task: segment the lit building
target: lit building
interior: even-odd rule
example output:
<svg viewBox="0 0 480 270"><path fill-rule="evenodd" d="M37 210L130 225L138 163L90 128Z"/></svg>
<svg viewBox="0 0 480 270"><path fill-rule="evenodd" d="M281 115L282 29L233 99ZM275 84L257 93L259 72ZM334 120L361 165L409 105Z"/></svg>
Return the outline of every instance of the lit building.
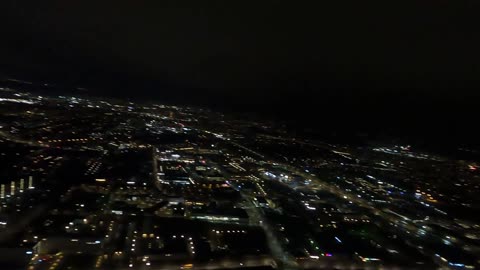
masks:
<svg viewBox="0 0 480 270"><path fill-rule="evenodd" d="M10 191L10 195L12 196L15 195L15 182L13 181L11 181Z"/></svg>
<svg viewBox="0 0 480 270"><path fill-rule="evenodd" d="M34 189L33 182L33 177L31 176L29 176L28 183L28 189Z"/></svg>
<svg viewBox="0 0 480 270"><path fill-rule="evenodd" d="M20 193L23 193L24 189L25 180L23 179L24 178L20 179Z"/></svg>

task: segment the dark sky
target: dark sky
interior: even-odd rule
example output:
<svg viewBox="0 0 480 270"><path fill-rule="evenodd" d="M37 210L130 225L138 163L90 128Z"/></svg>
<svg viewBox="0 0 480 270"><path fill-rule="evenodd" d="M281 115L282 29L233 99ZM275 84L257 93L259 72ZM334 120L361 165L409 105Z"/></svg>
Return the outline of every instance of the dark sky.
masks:
<svg viewBox="0 0 480 270"><path fill-rule="evenodd" d="M407 126L404 122L412 122L417 129L430 122L436 133L446 127L456 132L477 117L475 108L480 77L480 32L478 26L478 0L343 0L291 1L268 0L252 1L134 1L130 0L76 1L32 1L2 0L0 4L0 72L9 76L86 87L99 94L135 97L148 97L180 103L203 104L235 110L261 111L319 125L328 122L342 123L356 127L363 123L373 129L380 123L380 127Z"/></svg>

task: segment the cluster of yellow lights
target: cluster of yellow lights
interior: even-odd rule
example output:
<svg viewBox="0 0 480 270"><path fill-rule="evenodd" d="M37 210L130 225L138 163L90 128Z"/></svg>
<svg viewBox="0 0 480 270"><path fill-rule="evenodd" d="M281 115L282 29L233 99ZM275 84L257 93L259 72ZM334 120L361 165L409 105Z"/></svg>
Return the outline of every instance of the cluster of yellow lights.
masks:
<svg viewBox="0 0 480 270"><path fill-rule="evenodd" d="M147 234L146 233L142 234L142 237L145 238L153 238L156 236L153 234Z"/></svg>
<svg viewBox="0 0 480 270"><path fill-rule="evenodd" d="M425 192L421 192L420 190L416 190L416 192L422 194L422 195L427 197L427 201L434 203L439 202L435 199L434 199L432 195Z"/></svg>
<svg viewBox="0 0 480 270"><path fill-rule="evenodd" d="M97 259L95 267L98 268L100 268L101 265L103 260L103 256L99 256Z"/></svg>
<svg viewBox="0 0 480 270"><path fill-rule="evenodd" d="M244 230L213 230L211 231L217 234L224 233L248 233Z"/></svg>
<svg viewBox="0 0 480 270"><path fill-rule="evenodd" d="M63 258L63 254L62 256L60 252L57 258L50 267L49 270L54 270L56 269Z"/></svg>
<svg viewBox="0 0 480 270"><path fill-rule="evenodd" d="M60 140L62 139L49 140L45 141L50 143L53 142L55 143L60 142L84 142L90 140L95 140L95 138L88 139L84 138L80 138L82 139L70 139ZM43 141L38 141L38 143L43 143Z"/></svg>

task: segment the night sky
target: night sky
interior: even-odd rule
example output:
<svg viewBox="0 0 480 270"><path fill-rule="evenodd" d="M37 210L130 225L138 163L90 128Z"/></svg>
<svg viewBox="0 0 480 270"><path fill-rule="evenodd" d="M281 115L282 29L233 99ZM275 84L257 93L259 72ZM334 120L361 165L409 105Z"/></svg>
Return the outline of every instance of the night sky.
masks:
<svg viewBox="0 0 480 270"><path fill-rule="evenodd" d="M480 36L477 19L480 10L476 1L442 0L408 0L378 1L374 0L298 1L121 1L26 1L2 0L0 4L0 74L11 77L88 88L94 94L158 100L183 104L204 105L224 110L261 113L309 126L359 130L391 129L410 134L422 133L443 138L473 137L470 125L478 116L476 108L480 75Z"/></svg>

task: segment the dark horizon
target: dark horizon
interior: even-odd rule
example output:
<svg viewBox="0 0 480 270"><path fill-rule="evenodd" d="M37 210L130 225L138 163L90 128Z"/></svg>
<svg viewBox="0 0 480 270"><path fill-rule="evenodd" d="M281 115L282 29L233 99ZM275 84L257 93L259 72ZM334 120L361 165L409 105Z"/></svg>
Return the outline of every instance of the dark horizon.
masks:
<svg viewBox="0 0 480 270"><path fill-rule="evenodd" d="M101 3L50 1L25 5L9 0L1 2L2 22L0 29L5 40L0 45L0 55L3 59L0 72L12 76L28 77L34 80L49 80L88 87L113 88L127 84L126 91L138 82L144 86L153 85L176 89L209 89L215 92L235 95L234 90L281 89L285 91L331 89L477 89L479 85L480 40L475 23L477 1L389 1L368 0L360 3L350 0L295 4L268 0L253 4L248 2L240 4L213 1L206 6L193 1L188 6L172 1L133 3L129 1L105 1Z"/></svg>
<svg viewBox="0 0 480 270"><path fill-rule="evenodd" d="M405 136L452 141L463 141L476 144L477 131L473 123L479 118L476 109L480 85L480 40L475 24L477 1L382 1L372 0L360 2L345 0L291 5L287 2L267 1L239 4L214 1L205 6L193 1L188 6L170 1L136 3L121 1L96 3L52 1L23 5L15 1L2 1L2 32L6 42L0 42L0 74L19 79L59 85L56 89L44 91L69 93L78 87L89 89L89 95L139 100L155 100L174 104L207 107L220 111L243 114L248 113L289 122L294 129L312 128L350 133L367 132L373 135L385 132Z"/></svg>

